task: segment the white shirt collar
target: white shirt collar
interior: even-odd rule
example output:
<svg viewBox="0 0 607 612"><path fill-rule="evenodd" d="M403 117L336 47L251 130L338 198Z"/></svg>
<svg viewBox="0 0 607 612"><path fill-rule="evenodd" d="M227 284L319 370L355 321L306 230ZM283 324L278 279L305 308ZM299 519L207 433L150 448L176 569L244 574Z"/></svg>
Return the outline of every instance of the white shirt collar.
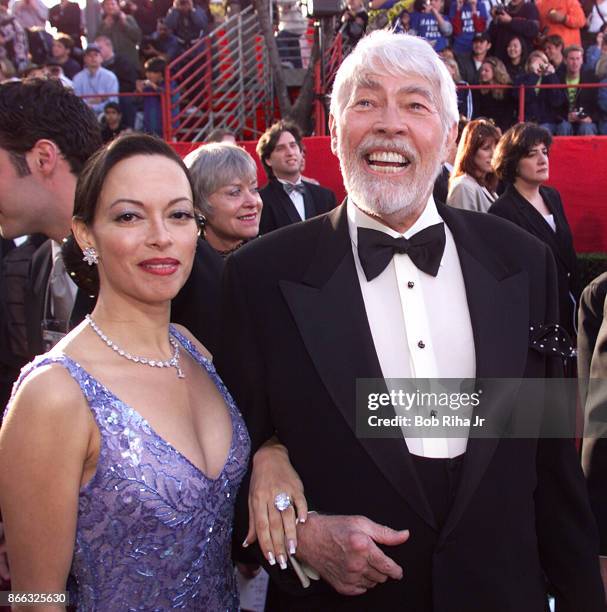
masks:
<svg viewBox="0 0 607 612"><path fill-rule="evenodd" d="M294 185L301 184L302 182L301 174L297 181L294 182L285 180L277 177L275 178L282 184L290 184Z"/></svg>
<svg viewBox="0 0 607 612"><path fill-rule="evenodd" d="M61 256L61 244L55 241L56 240L51 240L52 258L53 263L56 261L59 256Z"/></svg>
<svg viewBox="0 0 607 612"><path fill-rule="evenodd" d="M443 221L438 212L432 194L431 194L425 207L421 215L409 229L403 234L396 231L383 224L378 220L366 214L359 209L349 197L347 201L347 211L349 231L352 241L357 247L357 228L361 227L381 231L395 238L402 237L408 238L420 231L432 225L434 225Z"/></svg>

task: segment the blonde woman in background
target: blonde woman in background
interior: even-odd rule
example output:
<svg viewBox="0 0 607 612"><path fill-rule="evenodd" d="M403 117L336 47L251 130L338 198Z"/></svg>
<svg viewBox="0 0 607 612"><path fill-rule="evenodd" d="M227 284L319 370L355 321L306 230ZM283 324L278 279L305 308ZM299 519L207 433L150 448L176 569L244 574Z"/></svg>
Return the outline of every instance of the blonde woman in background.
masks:
<svg viewBox="0 0 607 612"><path fill-rule="evenodd" d="M486 117L492 119L499 128L503 131L507 130L514 122L514 106L512 100L512 89L504 88L488 88L473 90L474 118ZM479 85L511 85L512 81L504 64L501 60L495 57L486 57L482 63L479 72Z"/></svg>

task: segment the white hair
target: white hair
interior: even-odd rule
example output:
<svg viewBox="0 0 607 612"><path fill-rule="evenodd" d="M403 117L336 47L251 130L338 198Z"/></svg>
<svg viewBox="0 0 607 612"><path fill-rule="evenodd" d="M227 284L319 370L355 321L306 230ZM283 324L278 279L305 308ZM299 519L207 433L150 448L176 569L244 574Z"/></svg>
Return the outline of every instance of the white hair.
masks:
<svg viewBox="0 0 607 612"><path fill-rule="evenodd" d="M404 78L413 74L428 81L435 97L434 101L446 133L459 121L456 90L454 82L446 67L432 47L423 39L406 34L396 34L380 29L361 39L353 51L346 57L337 71L331 96L330 113L338 120L356 85L371 73Z"/></svg>
<svg viewBox="0 0 607 612"><path fill-rule="evenodd" d="M257 167L254 160L248 152L239 146L229 143L209 143L203 145L186 155L183 160L190 173L199 201L201 209L207 218L211 218L214 214L213 207L208 198L219 189L235 181L243 180L250 181L257 178Z"/></svg>

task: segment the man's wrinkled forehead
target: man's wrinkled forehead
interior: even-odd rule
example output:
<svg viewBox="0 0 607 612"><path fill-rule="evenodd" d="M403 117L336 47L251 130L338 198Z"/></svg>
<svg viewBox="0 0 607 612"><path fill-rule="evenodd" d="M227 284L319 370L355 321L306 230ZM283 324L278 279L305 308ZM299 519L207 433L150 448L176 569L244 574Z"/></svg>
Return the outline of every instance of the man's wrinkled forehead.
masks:
<svg viewBox="0 0 607 612"><path fill-rule="evenodd" d="M352 90L350 94L350 101L361 89L373 92L380 92L385 89L380 80L386 77L392 79L391 85L396 87L396 96L416 94L422 96L432 105L435 110L439 110L438 97L436 89L427 77L413 73L409 74L396 75L380 74L369 72L360 72L354 77Z"/></svg>

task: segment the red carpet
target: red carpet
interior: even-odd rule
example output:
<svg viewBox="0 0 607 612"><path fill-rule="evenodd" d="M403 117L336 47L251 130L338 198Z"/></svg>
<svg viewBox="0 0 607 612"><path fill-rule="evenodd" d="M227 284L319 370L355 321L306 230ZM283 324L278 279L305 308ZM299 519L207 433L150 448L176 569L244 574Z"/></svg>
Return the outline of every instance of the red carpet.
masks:
<svg viewBox="0 0 607 612"><path fill-rule="evenodd" d="M557 137L551 149L551 178L548 184L558 189L563 200L568 219L572 229L577 252L607 252L607 137ZM336 194L339 202L346 194L341 180L338 159L330 152L329 137L311 137L304 139L306 150L306 162L305 175L316 179L324 186L332 189ZM260 186L266 182L265 174L255 152L255 141L242 143L258 162ZM173 143L174 147L181 156L196 148L198 144Z"/></svg>

